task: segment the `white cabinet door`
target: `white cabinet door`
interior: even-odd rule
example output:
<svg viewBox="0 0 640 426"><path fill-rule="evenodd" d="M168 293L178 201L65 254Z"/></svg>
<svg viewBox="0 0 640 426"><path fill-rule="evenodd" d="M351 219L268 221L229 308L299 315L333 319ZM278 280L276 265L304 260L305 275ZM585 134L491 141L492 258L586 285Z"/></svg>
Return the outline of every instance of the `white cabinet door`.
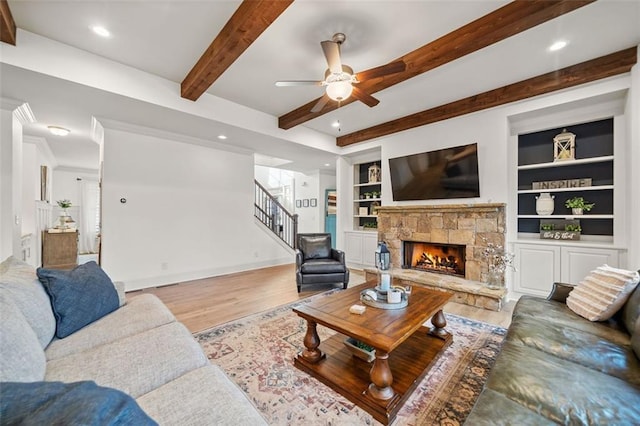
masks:
<svg viewBox="0 0 640 426"><path fill-rule="evenodd" d="M363 234L362 264L368 266L375 267L375 249L376 251L378 241L377 234L372 232L371 235Z"/></svg>
<svg viewBox="0 0 640 426"><path fill-rule="evenodd" d="M560 280L561 275L560 270L560 257L561 259L560 247L556 246L549 246L533 244L514 244L515 256L515 263L516 269L515 276L514 291L523 294L528 294L546 297L550 293L553 283Z"/></svg>
<svg viewBox="0 0 640 426"><path fill-rule="evenodd" d="M353 232L345 232L345 259L348 264L361 264L363 260L362 254L363 250L363 239L361 233Z"/></svg>
<svg viewBox="0 0 640 426"><path fill-rule="evenodd" d="M577 284L591 271L599 266L606 264L613 267L619 267L619 250L600 248L584 248L571 246L571 247L561 247L561 271L562 269L561 278L562 282Z"/></svg>

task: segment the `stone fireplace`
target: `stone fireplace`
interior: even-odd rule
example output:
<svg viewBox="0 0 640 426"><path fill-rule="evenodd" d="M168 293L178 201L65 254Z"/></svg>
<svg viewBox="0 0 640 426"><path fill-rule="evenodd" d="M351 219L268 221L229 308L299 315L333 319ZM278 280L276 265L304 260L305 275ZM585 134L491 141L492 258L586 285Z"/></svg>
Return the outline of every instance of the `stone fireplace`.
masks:
<svg viewBox="0 0 640 426"><path fill-rule="evenodd" d="M505 247L505 204L491 203L474 204L421 205L407 206L383 206L378 208L378 240L385 241L390 251L394 282L400 285L408 285L417 284L454 291L453 301L500 311L503 300L506 295L506 289L490 289L484 284L487 280L488 264L482 253L488 242ZM421 244L411 247L411 259L408 259L406 242ZM369 278L374 278L375 269L367 272ZM425 242L437 248L424 247Z"/></svg>

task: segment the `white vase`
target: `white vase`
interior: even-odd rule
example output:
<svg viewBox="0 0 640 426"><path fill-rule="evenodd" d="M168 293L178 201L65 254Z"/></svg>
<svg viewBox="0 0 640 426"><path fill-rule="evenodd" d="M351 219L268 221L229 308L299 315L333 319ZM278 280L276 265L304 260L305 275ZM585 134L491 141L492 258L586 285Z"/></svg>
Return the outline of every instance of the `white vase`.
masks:
<svg viewBox="0 0 640 426"><path fill-rule="evenodd" d="M554 196L552 196L548 193L544 192L545 193L540 193L540 195L536 197L536 213L539 215L551 215L554 210Z"/></svg>
<svg viewBox="0 0 640 426"><path fill-rule="evenodd" d="M572 208L572 214L575 215L582 215L583 213L583 209L581 208Z"/></svg>

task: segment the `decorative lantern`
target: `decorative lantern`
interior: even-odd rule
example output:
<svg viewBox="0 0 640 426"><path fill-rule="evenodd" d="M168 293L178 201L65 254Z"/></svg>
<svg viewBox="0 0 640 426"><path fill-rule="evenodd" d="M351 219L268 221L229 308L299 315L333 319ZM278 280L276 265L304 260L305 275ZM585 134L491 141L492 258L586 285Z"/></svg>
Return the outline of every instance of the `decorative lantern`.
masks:
<svg viewBox="0 0 640 426"><path fill-rule="evenodd" d="M381 168L375 163L369 167L368 170L368 183L375 183L380 182L381 174Z"/></svg>
<svg viewBox="0 0 640 426"><path fill-rule="evenodd" d="M390 290L391 282L391 276L389 272L390 264L390 253L385 243L382 241L379 242L375 252L375 265L378 270L379 280L379 286L378 291L384 294Z"/></svg>
<svg viewBox="0 0 640 426"><path fill-rule="evenodd" d="M390 267L390 253L384 241L378 242L378 246L375 251L375 264L377 269L384 270L388 270Z"/></svg>
<svg viewBox="0 0 640 426"><path fill-rule="evenodd" d="M559 134L554 137L554 162L556 161L575 160L575 141L576 135L563 128L563 132Z"/></svg>

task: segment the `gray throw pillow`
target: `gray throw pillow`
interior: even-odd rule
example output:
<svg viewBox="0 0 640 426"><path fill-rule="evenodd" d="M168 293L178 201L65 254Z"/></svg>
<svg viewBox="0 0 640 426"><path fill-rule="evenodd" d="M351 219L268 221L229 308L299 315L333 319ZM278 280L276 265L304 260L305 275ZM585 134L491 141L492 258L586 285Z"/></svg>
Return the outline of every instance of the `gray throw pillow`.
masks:
<svg viewBox="0 0 640 426"><path fill-rule="evenodd" d="M12 256L0 264L0 290L15 303L37 336L41 347L45 348L52 340L55 332L56 323L49 297L45 291L36 274L36 268Z"/></svg>
<svg viewBox="0 0 640 426"><path fill-rule="evenodd" d="M3 292L0 292L0 382L12 381L17 382L26 382L39 381L44 379L46 368L46 360L44 351L39 342L35 333L14 301ZM5 398L4 383L0 383L1 400ZM4 424L2 411L0 411L0 423Z"/></svg>
<svg viewBox="0 0 640 426"><path fill-rule="evenodd" d="M44 286L50 298L56 321L56 334L57 338L63 338L119 308L119 300L117 292L110 278L94 261L77 266L72 271L38 268L37 273L38 277Z"/></svg>

